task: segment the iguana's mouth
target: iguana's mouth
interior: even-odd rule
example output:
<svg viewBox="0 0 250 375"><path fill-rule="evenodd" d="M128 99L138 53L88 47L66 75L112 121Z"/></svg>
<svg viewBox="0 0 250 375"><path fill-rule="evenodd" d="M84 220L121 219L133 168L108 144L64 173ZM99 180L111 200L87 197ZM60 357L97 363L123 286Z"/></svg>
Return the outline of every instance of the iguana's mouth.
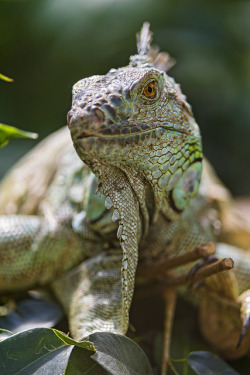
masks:
<svg viewBox="0 0 250 375"><path fill-rule="evenodd" d="M177 132L183 134L188 135L190 134L188 130L187 129L170 127L162 126L156 126L158 127L151 128L147 130L124 134L112 134L94 133L87 133L87 132L80 134L76 136L76 140L90 138L117 139L124 138L122 139L129 137L145 135L150 135L150 134L154 137L152 138L157 138L157 131L162 133L163 134L164 134L164 130L173 132Z"/></svg>

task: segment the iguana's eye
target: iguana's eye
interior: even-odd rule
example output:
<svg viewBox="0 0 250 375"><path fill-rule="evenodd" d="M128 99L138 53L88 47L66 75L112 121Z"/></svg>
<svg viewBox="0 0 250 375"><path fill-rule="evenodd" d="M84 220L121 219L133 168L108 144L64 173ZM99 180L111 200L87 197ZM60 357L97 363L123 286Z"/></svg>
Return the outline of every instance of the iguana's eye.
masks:
<svg viewBox="0 0 250 375"><path fill-rule="evenodd" d="M147 84L144 88L143 93L145 97L146 95L146 97L151 99L155 97L156 95L156 83L155 81L151 81L151 82Z"/></svg>

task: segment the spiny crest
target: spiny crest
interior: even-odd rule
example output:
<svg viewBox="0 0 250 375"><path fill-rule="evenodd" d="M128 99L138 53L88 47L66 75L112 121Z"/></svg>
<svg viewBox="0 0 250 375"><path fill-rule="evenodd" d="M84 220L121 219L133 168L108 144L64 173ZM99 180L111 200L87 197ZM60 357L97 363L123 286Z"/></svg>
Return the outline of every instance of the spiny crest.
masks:
<svg viewBox="0 0 250 375"><path fill-rule="evenodd" d="M151 46L152 38L153 34L150 30L150 25L148 22L144 22L141 31L136 34L138 54L130 57L130 65L134 67L153 67L161 71L165 71L166 72L175 64L175 60L171 58L169 54L165 52L159 52L159 47L155 46Z"/></svg>
<svg viewBox="0 0 250 375"><path fill-rule="evenodd" d="M142 27L141 31L136 34L137 44L138 54L141 55L148 55L149 49L150 51L150 45L152 41L153 34L150 30L150 24L147 22L145 22Z"/></svg>

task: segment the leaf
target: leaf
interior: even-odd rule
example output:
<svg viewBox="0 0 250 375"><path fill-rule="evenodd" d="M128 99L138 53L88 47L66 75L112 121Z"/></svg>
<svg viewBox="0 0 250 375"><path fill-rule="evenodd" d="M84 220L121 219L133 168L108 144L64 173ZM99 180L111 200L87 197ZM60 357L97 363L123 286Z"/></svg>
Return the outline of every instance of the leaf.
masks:
<svg viewBox="0 0 250 375"><path fill-rule="evenodd" d="M64 333L58 330L54 329L53 330L54 332L65 344L70 345L74 345L85 349L91 351L96 352L96 350L92 342L86 340L82 341L76 341L68 336Z"/></svg>
<svg viewBox="0 0 250 375"><path fill-rule="evenodd" d="M16 333L33 328L37 328L41 327L46 328L52 327L60 321L64 314L61 308L55 303L50 301L40 300L36 300L29 299L18 302L16 311L11 313L6 316L0 318L0 327Z"/></svg>
<svg viewBox="0 0 250 375"><path fill-rule="evenodd" d="M15 80L13 79L8 77L0 73L0 79L5 81L8 82L12 82Z"/></svg>
<svg viewBox="0 0 250 375"><path fill-rule="evenodd" d="M188 356L187 360L192 369L195 370L198 375L241 375L237 372L221 359L217 356L211 353L207 352L199 351L201 352L193 352Z"/></svg>
<svg viewBox="0 0 250 375"><path fill-rule="evenodd" d="M109 372L105 370L97 363L91 358L92 353L88 350L78 347L74 347L69 358L67 366L64 375L110 375L110 372Z"/></svg>
<svg viewBox="0 0 250 375"><path fill-rule="evenodd" d="M153 375L152 370L146 356L140 347L131 340L124 336L103 332L98 332L89 336L89 340L93 342L97 350L95 354L91 354L91 352L76 346L72 351L65 371L65 375L81 375L85 374L92 375L121 375L119 374L128 375Z"/></svg>
<svg viewBox="0 0 250 375"><path fill-rule="evenodd" d="M62 374L69 375L113 375L117 374L132 375L152 375L152 371L146 356L139 346L128 338L110 333L96 333L88 337L92 342L85 340L78 342L70 338L62 332L46 328L36 328L10 336L0 343L0 374L23 375L47 375L51 374L56 375ZM94 344L97 348L96 352Z"/></svg>
<svg viewBox="0 0 250 375"><path fill-rule="evenodd" d="M95 333L89 336L89 338L94 344L97 351L91 358L99 364L112 375L152 375L153 373L149 362L145 354L139 346L135 342L124 336L111 333L99 332L100 333Z"/></svg>
<svg viewBox="0 0 250 375"><path fill-rule="evenodd" d="M2 147L6 145L10 139L18 138L21 139L35 139L39 136L36 133L28 132L17 128L12 126L6 125L0 123L0 147Z"/></svg>
<svg viewBox="0 0 250 375"><path fill-rule="evenodd" d="M9 331L4 329L0 329L0 342L13 335L13 333Z"/></svg>
<svg viewBox="0 0 250 375"><path fill-rule="evenodd" d="M52 375L59 375L63 374L69 357L73 347L64 344L51 329L45 328L34 328L36 329L26 331L13 335L0 343L0 374L19 375Z"/></svg>

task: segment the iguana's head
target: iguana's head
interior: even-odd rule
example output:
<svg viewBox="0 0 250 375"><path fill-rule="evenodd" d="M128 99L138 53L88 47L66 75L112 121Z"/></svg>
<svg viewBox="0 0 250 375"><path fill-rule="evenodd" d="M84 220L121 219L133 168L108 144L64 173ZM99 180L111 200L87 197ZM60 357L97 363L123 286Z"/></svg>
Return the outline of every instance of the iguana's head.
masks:
<svg viewBox="0 0 250 375"><path fill-rule="evenodd" d="M117 69L111 69L106 75L94 76L78 81L73 88L73 100L72 107L68 114L68 123L76 150L81 159L101 178L101 174L105 173L105 165L116 167L129 176L133 184L131 176L135 176L152 187L158 210L162 210L170 219L182 211L196 194L198 190L201 172L202 147L199 128L195 121L190 107L180 89L179 85L163 71L169 68L169 59L166 54L156 54L152 57L152 51L149 47L151 35L145 24L139 39L139 54L131 57L129 66Z"/></svg>

